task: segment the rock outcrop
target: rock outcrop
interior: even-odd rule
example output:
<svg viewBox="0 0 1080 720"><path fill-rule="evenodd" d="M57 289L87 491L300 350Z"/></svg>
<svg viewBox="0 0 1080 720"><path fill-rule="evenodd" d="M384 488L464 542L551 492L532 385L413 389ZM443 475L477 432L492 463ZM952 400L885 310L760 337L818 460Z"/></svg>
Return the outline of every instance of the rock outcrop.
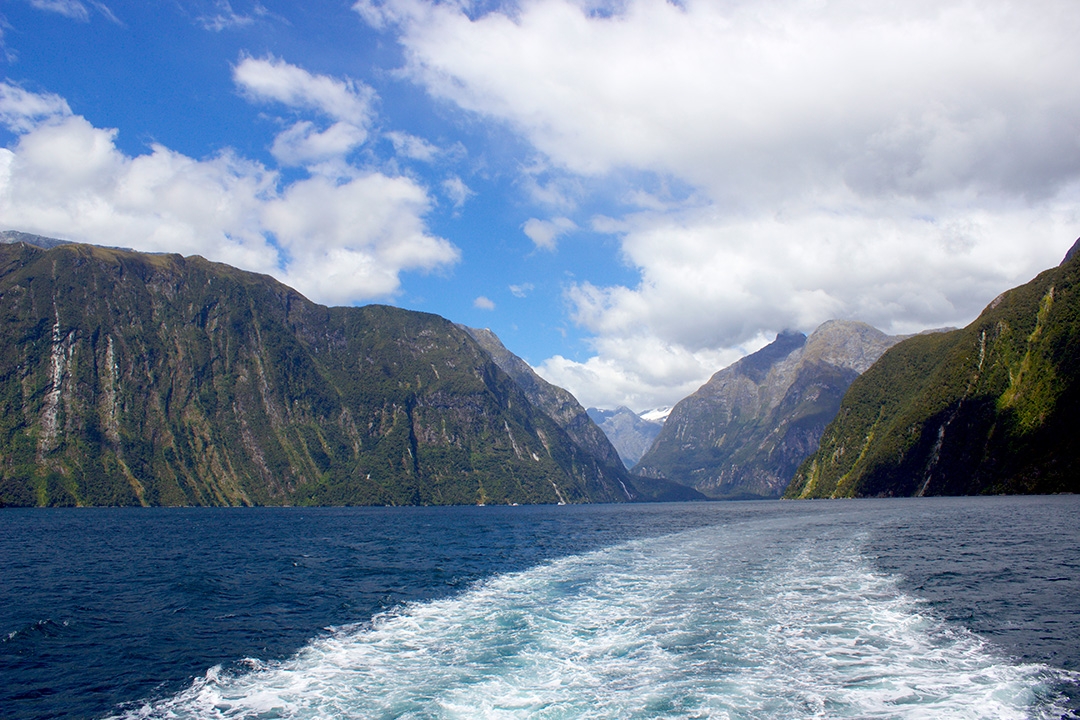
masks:
<svg viewBox="0 0 1080 720"><path fill-rule="evenodd" d="M676 405L652 447L632 470L638 474L677 481L716 498L774 497L781 495L801 461L816 450L822 433L839 408L840 401L851 382L897 340L861 322L835 320L823 324L808 338L799 332L783 332L771 344L716 373L703 387Z"/></svg>

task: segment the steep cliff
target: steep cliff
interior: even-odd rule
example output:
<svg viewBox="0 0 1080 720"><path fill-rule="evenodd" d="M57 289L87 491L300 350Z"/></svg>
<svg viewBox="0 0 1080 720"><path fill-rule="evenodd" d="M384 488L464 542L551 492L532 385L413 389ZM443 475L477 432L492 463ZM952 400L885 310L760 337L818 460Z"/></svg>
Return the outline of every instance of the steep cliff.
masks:
<svg viewBox="0 0 1080 720"><path fill-rule="evenodd" d="M702 500L704 496L681 485L658 478L650 478L630 475L613 444L594 421L589 411L585 410L570 392L543 379L522 359L508 350L494 333L488 329L469 328L462 326L492 357L496 364L520 386L532 405L546 414L561 428L580 449L582 457L594 457L594 471L597 475L617 484L624 492L626 499L642 501L656 500L671 501Z"/></svg>
<svg viewBox="0 0 1080 720"><path fill-rule="evenodd" d="M778 497L803 459L815 450L825 428L838 410L841 398L852 381L897 340L863 323L835 320L822 325L808 338L800 333L782 332L772 344L716 373L703 387L676 405L650 450L632 470L644 476L667 478L692 487L712 497Z"/></svg>
<svg viewBox="0 0 1080 720"><path fill-rule="evenodd" d="M1075 435L1080 425L1080 263L1077 242L1061 265L996 298L973 323L961 330L913 337L892 348L850 387L836 418L823 437L818 451L803 463L784 495L788 497L831 497L1080 492L1080 446Z"/></svg>
<svg viewBox="0 0 1080 720"><path fill-rule="evenodd" d="M0 503L16 505L449 504L454 503L619 501L628 494L546 414L532 406L524 392L466 332L441 317L388 307L328 308L313 303L275 280L194 257L151 255L69 243L47 250L19 243L0 245Z"/></svg>
<svg viewBox="0 0 1080 720"><path fill-rule="evenodd" d="M498 366L518 383L532 404L550 417L582 448L606 465L618 468L621 464L618 454L604 433L600 430L574 396L569 391L545 381L523 360L509 351L494 333L487 329L464 328L492 357Z"/></svg>

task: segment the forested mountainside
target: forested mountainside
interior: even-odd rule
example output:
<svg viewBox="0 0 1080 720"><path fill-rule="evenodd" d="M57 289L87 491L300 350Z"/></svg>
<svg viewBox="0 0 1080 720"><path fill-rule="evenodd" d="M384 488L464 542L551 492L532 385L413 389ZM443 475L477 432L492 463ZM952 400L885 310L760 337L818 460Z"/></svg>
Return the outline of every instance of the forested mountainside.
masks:
<svg viewBox="0 0 1080 720"><path fill-rule="evenodd" d="M608 435L594 422L591 411L586 411L570 392L543 379L522 359L508 350L494 333L488 329L469 328L462 326L492 357L498 366L519 384L532 404L546 414L569 435L576 444L600 463L606 476L615 479L636 500L691 500L706 499L703 495L682 485L659 478L648 478L630 475Z"/></svg>
<svg viewBox="0 0 1080 720"><path fill-rule="evenodd" d="M515 380L535 407L541 410L559 424L578 445L617 471L621 471L622 465L617 452L607 437L588 415L586 411L569 391L548 382L542 378L523 360L509 351L494 333L488 329L464 328L492 357L498 366Z"/></svg>
<svg viewBox="0 0 1080 720"><path fill-rule="evenodd" d="M996 298L973 323L958 331L913 337L891 348L873 367L853 383L818 449L799 469L784 495L788 497L835 497L1080 492L1080 381L1080 240L1059 266Z"/></svg>
<svg viewBox="0 0 1080 720"><path fill-rule="evenodd" d="M424 504L625 501L635 494L526 397L525 393L464 330L439 316L382 306L326 308L272 279L194 257L154 255L75 244L59 244L50 250L16 242L0 246L0 504L16 505Z"/></svg>
<svg viewBox="0 0 1080 720"><path fill-rule="evenodd" d="M781 333L772 344L716 373L705 385L676 405L651 448L633 469L634 473L677 481L716 498L779 497L802 460L815 450L823 432L840 407L840 401L851 382L898 340L860 322L834 320L823 324L808 337L796 332Z"/></svg>

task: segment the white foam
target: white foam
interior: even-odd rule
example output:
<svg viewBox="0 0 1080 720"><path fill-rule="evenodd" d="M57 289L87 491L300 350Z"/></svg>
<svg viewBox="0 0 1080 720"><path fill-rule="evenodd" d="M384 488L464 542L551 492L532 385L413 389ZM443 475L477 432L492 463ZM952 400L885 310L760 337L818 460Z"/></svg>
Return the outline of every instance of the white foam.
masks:
<svg viewBox="0 0 1080 720"><path fill-rule="evenodd" d="M771 537L769 527L708 528L566 558L527 571L493 578L454 598L408 606L311 643L290 660L230 675L213 668L181 694L126 713L126 717L171 718L1034 718L1061 716L1050 688L1067 679L1063 671L1007 662L977 635L947 626L897 590L895 580L873 573L859 554L859 540L836 533L826 538Z"/></svg>

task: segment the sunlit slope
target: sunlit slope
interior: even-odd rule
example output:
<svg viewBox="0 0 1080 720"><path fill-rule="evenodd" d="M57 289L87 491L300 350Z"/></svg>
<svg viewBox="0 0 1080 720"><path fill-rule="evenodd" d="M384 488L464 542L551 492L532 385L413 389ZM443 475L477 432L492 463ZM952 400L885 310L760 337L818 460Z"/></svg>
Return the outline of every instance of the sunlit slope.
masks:
<svg viewBox="0 0 1080 720"><path fill-rule="evenodd" d="M46 251L26 244L0 245L0 504L18 505L424 504L625 500L628 495L549 418L529 403L522 391L463 330L441 317L383 306L327 309L274 280L195 257L152 255L80 245L64 245Z"/></svg>
<svg viewBox="0 0 1080 720"><path fill-rule="evenodd" d="M1000 296L968 327L953 332L916 336L896 345L850 386L835 420L828 428L817 452L801 465L785 494L786 498L1070 492L1080 491L1080 382L1080 255L1074 249L1061 265Z"/></svg>
<svg viewBox="0 0 1080 720"><path fill-rule="evenodd" d="M615 448L605 434L570 392L545 381L523 360L509 351L492 331L485 329L478 329L459 326L469 334L492 358L499 368L508 374L524 392L532 406L541 411L563 429L578 448L594 463L593 472L623 490L628 499L643 501L671 501L704 500L705 496L690 488L664 479L632 476L628 473Z"/></svg>

